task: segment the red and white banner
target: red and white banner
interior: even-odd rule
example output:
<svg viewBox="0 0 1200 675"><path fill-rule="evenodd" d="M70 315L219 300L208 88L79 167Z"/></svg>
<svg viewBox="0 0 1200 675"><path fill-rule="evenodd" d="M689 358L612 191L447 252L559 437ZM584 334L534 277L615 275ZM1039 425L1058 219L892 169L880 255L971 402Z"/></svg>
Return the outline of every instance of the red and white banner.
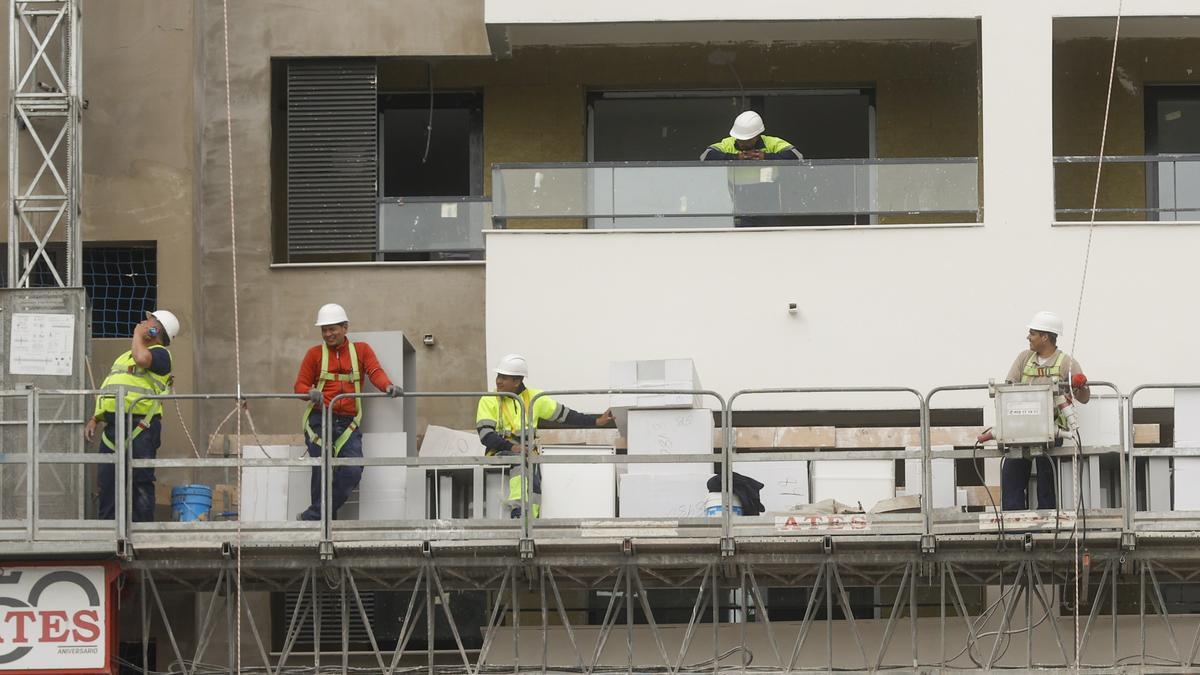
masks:
<svg viewBox="0 0 1200 675"><path fill-rule="evenodd" d="M113 582L116 574L116 565L106 564L27 564L0 567L0 673L110 674L115 645Z"/></svg>

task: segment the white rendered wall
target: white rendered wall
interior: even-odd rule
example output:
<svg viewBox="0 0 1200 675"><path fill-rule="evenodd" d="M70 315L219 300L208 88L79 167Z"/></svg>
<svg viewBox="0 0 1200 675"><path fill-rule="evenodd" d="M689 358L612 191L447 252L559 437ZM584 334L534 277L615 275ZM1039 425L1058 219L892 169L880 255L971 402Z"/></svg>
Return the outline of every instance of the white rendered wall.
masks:
<svg viewBox="0 0 1200 675"><path fill-rule="evenodd" d="M1088 230L1086 226L1053 226L1052 111L1052 8L1033 9L1036 3L989 3L981 21L984 224L959 227L702 231L693 232L515 231L487 233L487 348L489 364L505 353L520 352L530 360L530 385L546 389L606 387L609 360L693 357L704 386L727 395L745 387L903 385L925 391L942 384L975 383L1003 377L1017 352L1025 346L1025 322L1039 309L1057 310L1067 323L1060 345L1069 350L1077 337L1076 355L1089 377L1114 381L1125 390L1143 382L1200 381L1200 361L1191 338L1200 327L1187 290L1196 287L1195 259L1200 247L1200 226L1110 225L1096 227L1080 326L1074 326ZM1126 2L1126 10L1170 4ZM892 407L896 398L875 397L876 405ZM601 407L604 400L579 401L584 409ZM799 304L796 316L785 311L788 301Z"/></svg>
<svg viewBox="0 0 1200 675"><path fill-rule="evenodd" d="M718 21L771 21L794 20L904 18L964 18L986 16L1015 9L1026 15L1063 16L1110 16L1115 14L1118 4L1117 0L1043 0L1039 2L1013 2L1009 0L843 0L836 2L797 2L793 0L759 0L749 3L732 3L722 0L610 0L606 2L563 2L559 0L485 0L485 21L489 24L529 24ZM1129 16L1183 16L1196 13L1194 0L1123 0L1122 13Z"/></svg>

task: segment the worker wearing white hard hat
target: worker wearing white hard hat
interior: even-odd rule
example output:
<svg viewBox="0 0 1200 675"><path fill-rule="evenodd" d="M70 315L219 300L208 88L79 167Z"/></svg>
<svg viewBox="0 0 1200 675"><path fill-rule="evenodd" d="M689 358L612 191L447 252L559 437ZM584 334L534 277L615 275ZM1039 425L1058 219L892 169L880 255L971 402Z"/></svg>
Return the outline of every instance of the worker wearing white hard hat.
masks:
<svg viewBox="0 0 1200 675"><path fill-rule="evenodd" d="M1022 350L1013 362L1006 377L1007 382L1029 384L1045 384L1057 381L1070 383L1073 401L1084 404L1090 399L1090 389L1082 369L1077 361L1057 346L1057 340L1064 332L1063 321L1056 313L1044 310L1036 313L1026 325L1028 349ZM1033 461L1025 458L1007 457L1002 460L1001 479L1003 510L1025 510L1029 508L1028 487ZM1037 509L1056 509L1055 472L1050 458L1040 454L1037 458ZM1069 431L1068 421L1061 410L1056 417L1056 424L1065 432Z"/></svg>
<svg viewBox="0 0 1200 675"><path fill-rule="evenodd" d="M781 138L765 135L765 125L760 115L753 111L746 111L737 116L727 138L709 146L700 156L701 161L762 160L800 160L804 157L792 144Z"/></svg>
<svg viewBox="0 0 1200 675"><path fill-rule="evenodd" d="M369 344L348 340L348 316L342 305L331 303L319 308L314 326L321 328L322 344L313 346L305 353L293 390L309 401L302 420L309 456L321 457L323 410L332 404L332 455L341 458L362 458L362 433L359 428L362 417L361 401L352 397L334 398L341 394L361 394L364 380L368 378L375 387L393 397L401 396L402 390L392 383ZM360 482L363 466L339 466L334 469L330 504L332 517L336 518L337 512ZM299 517L303 520L321 520L321 471L319 467L312 467L310 483L311 504Z"/></svg>
<svg viewBox="0 0 1200 675"><path fill-rule="evenodd" d="M168 394L172 383L172 361L168 346L179 334L180 322L175 314L165 309L146 312L145 319L134 326L130 349L117 357L101 386L101 390L114 391L119 387L126 388L124 412L130 416L125 441L133 459L155 459L160 445L163 404L160 399L148 398ZM98 395L92 417L87 421L84 431L85 440L89 442L95 438L97 429L102 427L100 452L115 453L117 446L114 435L117 406L116 396ZM135 468L132 472L131 496L132 520L136 522L154 521L155 473L153 468ZM99 499L98 518L114 519L116 515L115 490L115 464L100 464L98 468Z"/></svg>
<svg viewBox="0 0 1200 675"><path fill-rule="evenodd" d="M514 394L519 397L530 423L525 440L530 443L540 421L547 420L573 427L594 427L608 425L613 418L610 410L598 415L579 413L544 395L540 396L541 390L527 388L523 382L529 373L526 358L517 354L510 354L501 358L495 369L495 386L498 393ZM476 428L488 456L517 456L525 450L521 443L522 430L526 427L522 420L521 407L511 396L483 396L478 402ZM521 504L523 491L530 506L530 518L539 518L541 509L541 480L538 465L533 465L532 477L528 490L520 464L509 469L508 491L505 497L505 506L511 518L518 518L522 516Z"/></svg>
<svg viewBox="0 0 1200 675"><path fill-rule="evenodd" d="M795 220L779 213L782 204L781 183L777 178L778 168L757 166L751 162L759 160L802 160L802 155L790 142L778 137L765 135L765 126L759 114L753 111L745 111L736 118L727 138L709 146L701 155L700 160L734 162L727 170L734 213L734 227L749 227L787 226L797 224Z"/></svg>

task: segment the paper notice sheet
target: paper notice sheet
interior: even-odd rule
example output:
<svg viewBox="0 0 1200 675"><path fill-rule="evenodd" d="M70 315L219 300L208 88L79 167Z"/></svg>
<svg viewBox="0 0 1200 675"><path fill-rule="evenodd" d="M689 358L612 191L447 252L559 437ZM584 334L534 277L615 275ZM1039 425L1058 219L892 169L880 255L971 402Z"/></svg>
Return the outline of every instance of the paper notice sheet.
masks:
<svg viewBox="0 0 1200 675"><path fill-rule="evenodd" d="M75 330L75 315L65 314L16 313L12 316L9 351L9 374L68 376L72 374Z"/></svg>

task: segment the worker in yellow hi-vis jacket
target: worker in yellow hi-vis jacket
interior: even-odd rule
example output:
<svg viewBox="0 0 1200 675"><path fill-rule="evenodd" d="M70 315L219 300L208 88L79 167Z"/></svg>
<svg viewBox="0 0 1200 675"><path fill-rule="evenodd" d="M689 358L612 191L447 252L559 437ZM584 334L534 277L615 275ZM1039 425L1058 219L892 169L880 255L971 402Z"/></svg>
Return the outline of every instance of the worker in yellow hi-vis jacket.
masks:
<svg viewBox="0 0 1200 675"><path fill-rule="evenodd" d="M527 360L521 355L511 354L502 358L496 369L495 391L519 395L530 421L530 432L526 440L532 443L532 435L541 420L548 420L573 426L606 426L613 418L610 410L598 415L589 415L575 411L544 395L532 400L542 391L528 388L523 384L528 372ZM476 428L488 456L518 456L527 449L520 444L521 431L526 426L521 419L521 407L510 397L485 396L480 399L477 410ZM509 470L508 487L505 504L511 518L521 518L522 490L526 491L531 510L530 517L540 517L541 491L540 472L535 464L528 487L521 466L517 464Z"/></svg>
<svg viewBox="0 0 1200 675"><path fill-rule="evenodd" d="M130 349L116 359L100 388L106 391L114 391L122 385L125 389L125 412L131 416L132 426L127 428L125 440L131 459L155 459L161 439L163 405L161 399L145 398L168 394L172 383L172 360L168 347L180 331L180 320L169 310L146 312L146 319L135 326ZM102 453L116 453L115 424L117 399L111 394L97 397L93 416L86 421L84 439L90 442L101 428ZM155 502L155 470L151 468L136 468L132 470L131 499L132 519L135 523L153 521ZM98 518L112 520L115 516L115 470L120 464L100 464L98 468L99 498Z"/></svg>

